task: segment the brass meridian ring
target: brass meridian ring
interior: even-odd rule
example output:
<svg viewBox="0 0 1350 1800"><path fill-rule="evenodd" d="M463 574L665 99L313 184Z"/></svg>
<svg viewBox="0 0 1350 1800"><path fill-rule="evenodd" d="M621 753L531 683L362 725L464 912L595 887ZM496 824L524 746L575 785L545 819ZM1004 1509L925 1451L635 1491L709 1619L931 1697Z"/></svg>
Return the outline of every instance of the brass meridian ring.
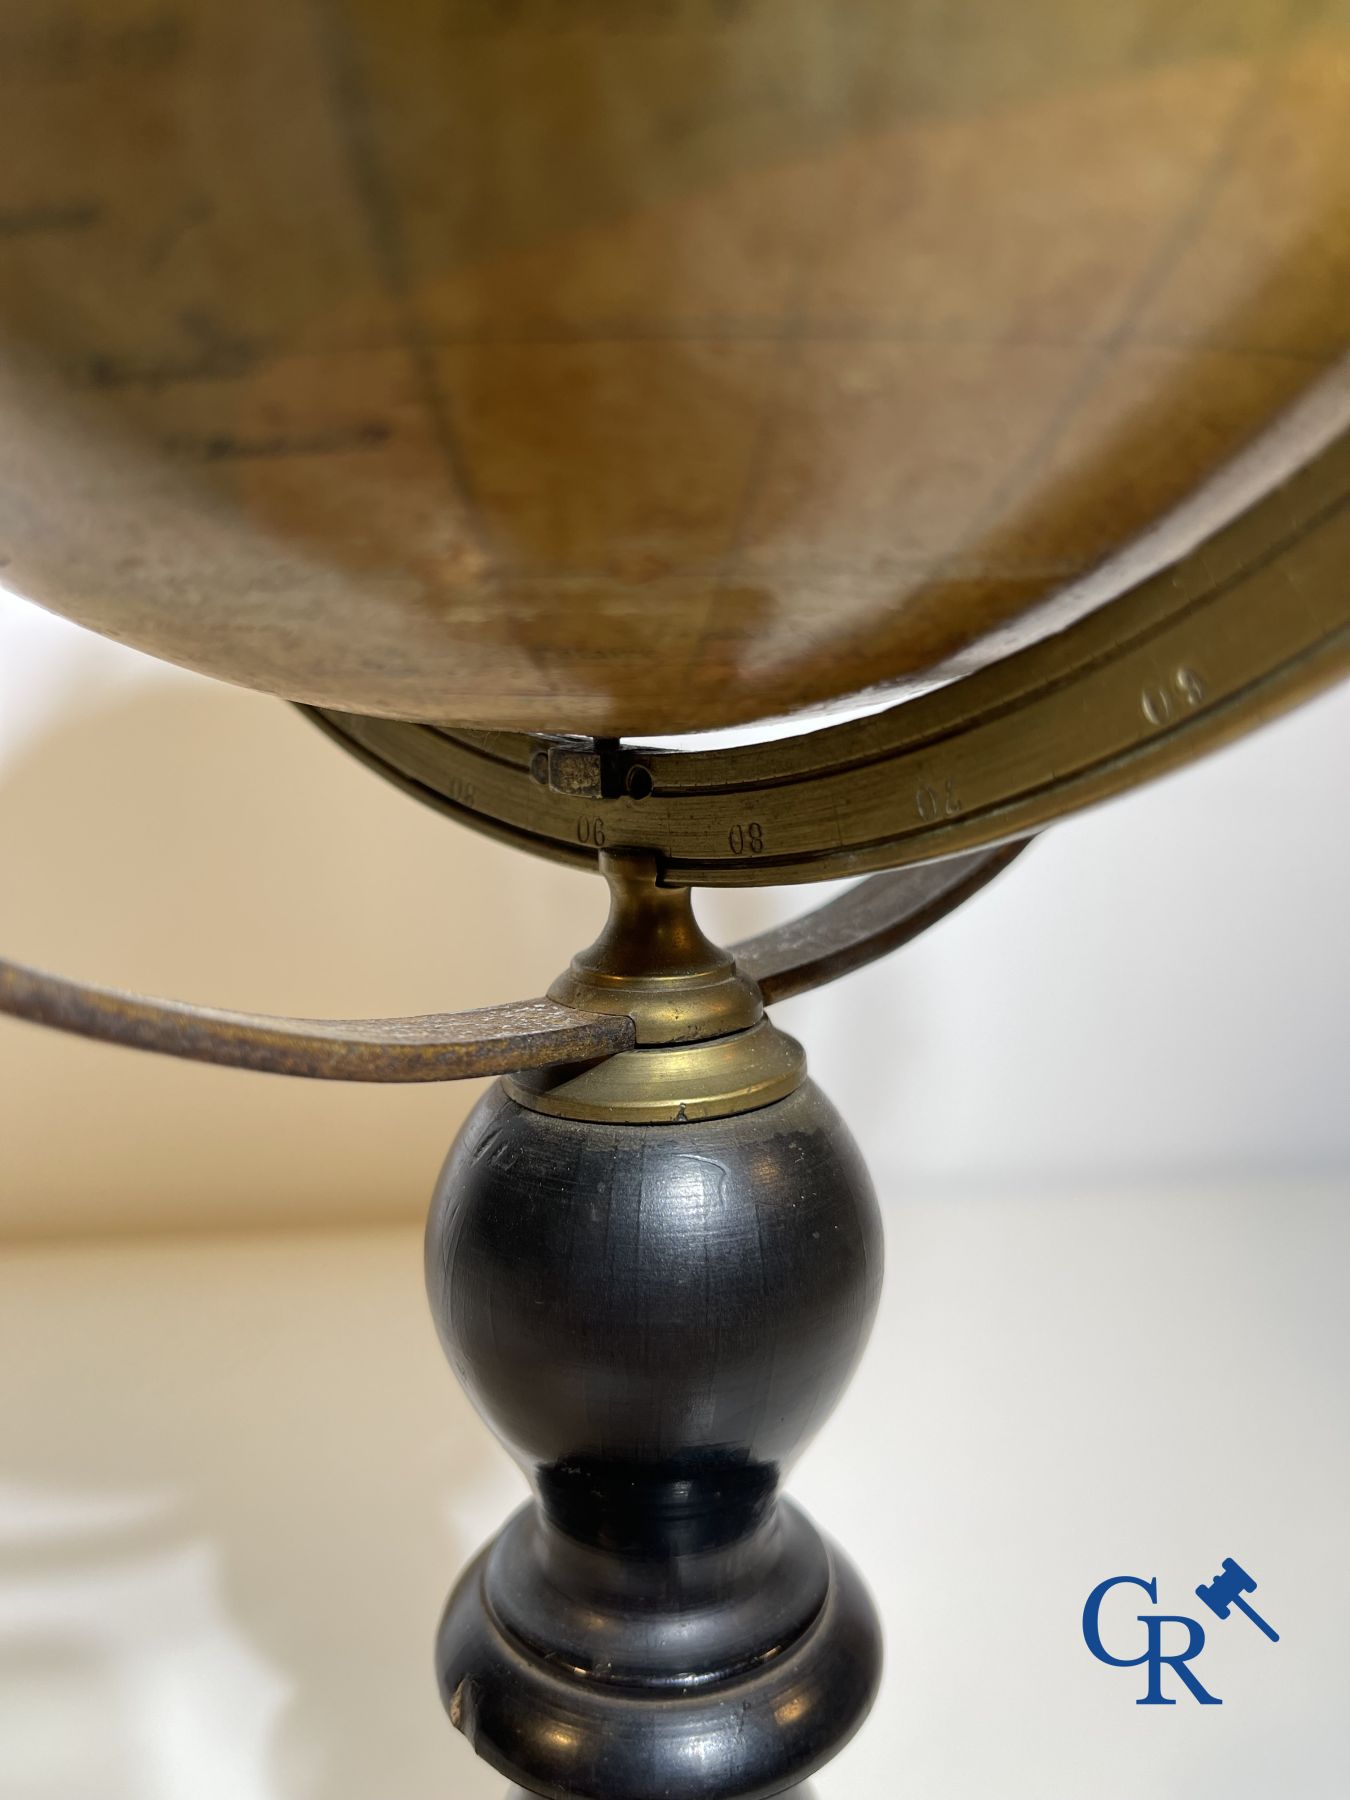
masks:
<svg viewBox="0 0 1350 1800"><path fill-rule="evenodd" d="M710 750L675 751L449 728L304 708L325 731L388 779L467 825L553 859L591 867L604 846L649 850L660 859L665 880L677 885L763 885L829 878L912 864L1023 838L1055 819L1176 767L1252 728L1350 671L1350 434L1346 432L1247 511L1157 573L1060 633L969 677L870 717L773 742Z"/></svg>

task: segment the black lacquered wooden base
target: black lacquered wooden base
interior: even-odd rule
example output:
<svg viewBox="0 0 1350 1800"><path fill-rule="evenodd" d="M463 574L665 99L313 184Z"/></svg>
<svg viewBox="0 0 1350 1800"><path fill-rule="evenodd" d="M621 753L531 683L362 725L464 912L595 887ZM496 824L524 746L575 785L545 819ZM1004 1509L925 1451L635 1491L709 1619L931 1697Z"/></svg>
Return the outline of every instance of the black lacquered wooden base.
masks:
<svg viewBox="0 0 1350 1800"><path fill-rule="evenodd" d="M814 1784L807 1782L785 1791L779 1800L821 1800ZM507 1794L504 1800L533 1800L527 1791L515 1785Z"/></svg>
<svg viewBox="0 0 1350 1800"><path fill-rule="evenodd" d="M427 1236L428 1286L443 1344L472 1397L529 1474L536 1494L470 1568L453 1593L437 1641L438 1677L451 1718L487 1760L531 1793L566 1800L755 1800L793 1788L827 1760L863 1720L878 1685L881 1640L872 1604L851 1565L777 1489L784 1471L835 1403L869 1331L882 1275L879 1221L867 1173L839 1117L809 1081L783 1100L736 1117L678 1125L610 1125L541 1115L493 1089L472 1115L443 1172Z"/></svg>
<svg viewBox="0 0 1350 1800"><path fill-rule="evenodd" d="M814 1785L810 1783L804 1783L784 1792L780 1800L821 1800ZM531 1800L531 1796L522 1788L515 1786L510 1789L504 1800Z"/></svg>
<svg viewBox="0 0 1350 1800"><path fill-rule="evenodd" d="M626 1681L572 1669L541 1646L528 1646L501 1622L492 1603L495 1579L534 1510L531 1506L471 1565L452 1596L438 1635L437 1665L443 1698L454 1722L487 1762L550 1800L587 1796L639 1800L750 1800L775 1794L825 1763L862 1721L873 1699L880 1668L880 1634L874 1608L857 1574L836 1548L820 1543L827 1571L823 1603L795 1637L726 1678ZM813 1531L800 1514L784 1505L785 1523Z"/></svg>

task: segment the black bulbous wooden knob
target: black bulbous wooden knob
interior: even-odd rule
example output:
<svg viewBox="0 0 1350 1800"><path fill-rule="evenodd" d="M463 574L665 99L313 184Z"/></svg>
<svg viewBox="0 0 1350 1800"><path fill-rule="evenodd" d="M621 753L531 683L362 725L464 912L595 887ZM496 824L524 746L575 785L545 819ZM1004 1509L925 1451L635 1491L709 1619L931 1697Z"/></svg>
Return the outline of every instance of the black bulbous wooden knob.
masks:
<svg viewBox="0 0 1350 1800"><path fill-rule="evenodd" d="M864 1164L836 1112L809 1081L782 1101L736 1117L682 1125L614 1125L543 1116L492 1089L468 1121L443 1170L427 1234L427 1283L441 1340L467 1391L530 1477L536 1496L477 1559L453 1593L438 1636L438 1676L452 1718L491 1763L531 1792L564 1800L749 1800L789 1789L826 1760L865 1716L879 1676L879 1633L870 1600L846 1560L778 1490L781 1477L831 1409L862 1351L878 1298L882 1262L879 1218Z"/></svg>

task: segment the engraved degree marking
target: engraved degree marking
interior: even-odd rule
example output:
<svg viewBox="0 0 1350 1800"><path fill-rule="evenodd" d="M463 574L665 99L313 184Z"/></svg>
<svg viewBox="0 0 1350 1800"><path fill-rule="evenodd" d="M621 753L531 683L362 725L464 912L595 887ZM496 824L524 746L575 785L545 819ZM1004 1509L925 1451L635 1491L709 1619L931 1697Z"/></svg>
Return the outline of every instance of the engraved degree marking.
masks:
<svg viewBox="0 0 1350 1800"><path fill-rule="evenodd" d="M961 803L952 778L948 777L944 781L941 792L927 784L920 785L915 791L915 807L919 819L928 824L941 816L955 817L962 811Z"/></svg>
<svg viewBox="0 0 1350 1800"><path fill-rule="evenodd" d="M1147 684L1140 693L1140 707L1144 718L1152 726L1159 728L1171 723L1180 712L1200 706L1205 696L1205 687L1202 679L1192 667L1183 664L1175 670L1167 681Z"/></svg>

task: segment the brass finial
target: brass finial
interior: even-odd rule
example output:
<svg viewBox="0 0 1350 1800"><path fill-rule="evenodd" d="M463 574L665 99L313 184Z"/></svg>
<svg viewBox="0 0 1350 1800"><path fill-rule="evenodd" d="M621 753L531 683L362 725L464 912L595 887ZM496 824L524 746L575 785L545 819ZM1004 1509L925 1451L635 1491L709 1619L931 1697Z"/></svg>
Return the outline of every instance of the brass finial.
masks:
<svg viewBox="0 0 1350 1800"><path fill-rule="evenodd" d="M708 940L694 915L690 888L658 886L658 863L649 852L602 852L599 863L611 890L609 918L597 941L574 957L570 966L548 989L549 999L583 1010L625 1014L633 1019L638 1046L681 1044L719 1037L752 1026L763 1017L763 1004L754 982L738 973L731 955Z"/></svg>
<svg viewBox="0 0 1350 1800"><path fill-rule="evenodd" d="M585 1065L555 1066L507 1077L507 1089L522 1105L561 1116L621 1123L679 1123L749 1111L786 1096L804 1079L805 1061L800 1046L767 1019L756 983L737 971L733 957L708 939L695 918L689 888L660 886L658 860L648 852L603 852L600 862L610 888L610 916L598 939L549 987L548 998L575 1009L629 1016L634 1022L637 1048Z"/></svg>

